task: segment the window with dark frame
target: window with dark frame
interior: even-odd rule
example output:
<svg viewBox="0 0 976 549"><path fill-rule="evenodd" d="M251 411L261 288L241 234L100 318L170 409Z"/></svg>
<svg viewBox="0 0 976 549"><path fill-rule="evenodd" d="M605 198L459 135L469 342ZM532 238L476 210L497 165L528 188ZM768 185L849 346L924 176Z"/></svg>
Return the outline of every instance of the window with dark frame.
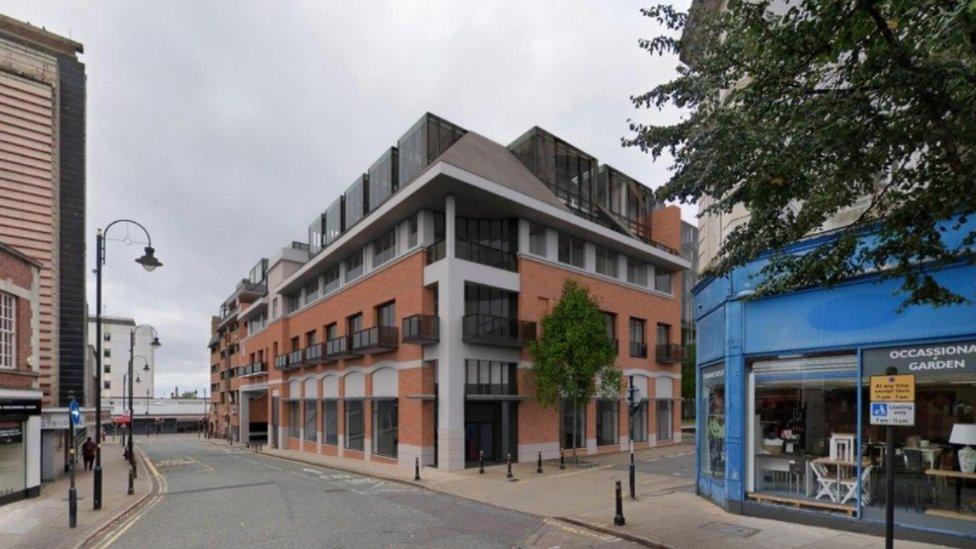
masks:
<svg viewBox="0 0 976 549"><path fill-rule="evenodd" d="M372 404L373 412L373 431L372 452L379 455L392 458L397 458L398 432L398 399L375 399Z"/></svg>
<svg viewBox="0 0 976 549"><path fill-rule="evenodd" d="M580 268L585 268L585 258L584 254L585 246L582 239L563 233L559 233L558 238L558 261L562 263L571 265Z"/></svg>
<svg viewBox="0 0 976 549"><path fill-rule="evenodd" d="M345 270L345 280L348 282L359 278L363 273L363 249L360 249L345 258L344 262Z"/></svg>
<svg viewBox="0 0 976 549"><path fill-rule="evenodd" d="M317 400L307 399L305 402L304 433L304 440L311 441L317 441Z"/></svg>
<svg viewBox="0 0 976 549"><path fill-rule="evenodd" d="M647 352L645 334L645 320L631 317L629 324L630 352L630 356L636 358L646 358Z"/></svg>
<svg viewBox="0 0 976 549"><path fill-rule="evenodd" d="M615 278L618 278L618 268L619 262L618 257L618 253L612 250L600 246L596 246L596 273Z"/></svg>
<svg viewBox="0 0 976 549"><path fill-rule="evenodd" d="M395 257L396 253L396 230L394 227L373 241L373 257L372 264L374 268L386 263Z"/></svg>
<svg viewBox="0 0 976 549"><path fill-rule="evenodd" d="M529 222L529 252L535 255L545 257L547 252L546 237L547 232L545 226L533 222Z"/></svg>

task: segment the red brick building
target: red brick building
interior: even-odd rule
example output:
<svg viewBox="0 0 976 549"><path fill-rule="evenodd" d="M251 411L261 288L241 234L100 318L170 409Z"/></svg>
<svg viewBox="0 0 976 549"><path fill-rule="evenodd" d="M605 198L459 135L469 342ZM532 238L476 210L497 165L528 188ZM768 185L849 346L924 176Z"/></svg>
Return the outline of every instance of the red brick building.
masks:
<svg viewBox="0 0 976 549"><path fill-rule="evenodd" d="M15 249L0 242L0 503L38 495L40 488L41 404L43 393L40 389L39 342L41 264Z"/></svg>
<svg viewBox="0 0 976 549"><path fill-rule="evenodd" d="M615 365L634 380L642 406L633 421L636 446L669 444L680 438L681 271L690 265L677 250L681 246L679 209L655 207L650 189L547 132L535 127L507 147L427 114L310 224L308 243L295 243L257 264L222 305L211 333L212 430L238 440L265 439L273 446L406 465L419 458L423 464L453 470L472 464L483 451L489 460L551 458L574 444L587 453L619 451L630 446L630 419L623 385L618 395L596 399L587 406L580 437L574 442L569 411L542 408L534 398L528 342L537 336L539 321L559 298L564 280L574 278L589 288L606 314L606 333L620 351Z"/></svg>

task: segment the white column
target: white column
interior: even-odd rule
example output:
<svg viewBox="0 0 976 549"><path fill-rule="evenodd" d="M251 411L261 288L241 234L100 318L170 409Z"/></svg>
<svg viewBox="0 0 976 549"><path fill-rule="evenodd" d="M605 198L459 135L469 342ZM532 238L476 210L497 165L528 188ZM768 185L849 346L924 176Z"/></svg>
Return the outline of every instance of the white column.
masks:
<svg viewBox="0 0 976 549"><path fill-rule="evenodd" d="M464 372L461 323L464 305L464 283L455 271L455 228L456 206L454 196L448 196L445 203L445 223L446 253L444 277L438 282L440 329L439 355L437 364L438 394L438 467L447 470L464 469Z"/></svg>
<svg viewBox="0 0 976 549"><path fill-rule="evenodd" d="M40 486L41 480L41 416L29 416L26 422L25 436L23 438L26 449L26 486L28 489Z"/></svg>

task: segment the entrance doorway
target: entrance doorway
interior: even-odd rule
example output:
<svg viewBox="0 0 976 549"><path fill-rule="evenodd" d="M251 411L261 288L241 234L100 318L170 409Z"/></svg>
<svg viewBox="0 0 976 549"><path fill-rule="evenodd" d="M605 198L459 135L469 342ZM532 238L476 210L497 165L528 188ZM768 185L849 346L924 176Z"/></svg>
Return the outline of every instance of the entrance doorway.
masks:
<svg viewBox="0 0 976 549"><path fill-rule="evenodd" d="M475 466L479 459L479 452L484 452L485 460L498 462L506 460L511 453L513 461L517 460L516 444L517 402L503 401L478 401L465 403L465 460L471 466Z"/></svg>

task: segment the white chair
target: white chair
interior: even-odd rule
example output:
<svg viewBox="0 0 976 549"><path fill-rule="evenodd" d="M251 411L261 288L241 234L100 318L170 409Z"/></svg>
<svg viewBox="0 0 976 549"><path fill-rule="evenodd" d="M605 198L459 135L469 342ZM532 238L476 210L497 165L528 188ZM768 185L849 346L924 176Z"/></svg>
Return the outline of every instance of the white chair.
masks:
<svg viewBox="0 0 976 549"><path fill-rule="evenodd" d="M851 434L833 434L830 438L829 456L831 460L850 462L854 462L855 435Z"/></svg>
<svg viewBox="0 0 976 549"><path fill-rule="evenodd" d="M826 496L832 501L837 501L838 493L838 489L836 477L832 476L824 465L820 463L810 462L810 467L813 472L818 485L815 499L819 499Z"/></svg>
<svg viewBox="0 0 976 549"><path fill-rule="evenodd" d="M866 504L870 504L870 494L869 485L872 466L869 465L862 469L861 478L862 502ZM856 497L857 484L857 480L854 476L841 480L841 487L846 490L845 494L840 503L846 503L851 499Z"/></svg>

